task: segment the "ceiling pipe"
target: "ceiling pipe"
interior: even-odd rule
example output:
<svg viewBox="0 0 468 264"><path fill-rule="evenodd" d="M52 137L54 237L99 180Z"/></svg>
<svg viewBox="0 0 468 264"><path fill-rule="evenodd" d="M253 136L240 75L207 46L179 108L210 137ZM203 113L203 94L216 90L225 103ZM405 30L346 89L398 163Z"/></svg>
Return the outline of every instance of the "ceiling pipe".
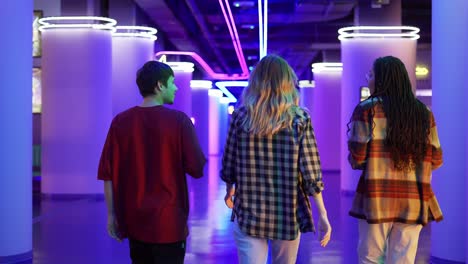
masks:
<svg viewBox="0 0 468 264"><path fill-rule="evenodd" d="M219 49L212 45L213 41L212 42L213 39L204 20L201 15L201 13L198 8L194 0L185 0L186 3L197 23L200 28L204 38L207 40L209 47L214 53L216 57L220 63L224 71L229 71L230 67L227 64L225 58L221 53Z"/></svg>
<svg viewBox="0 0 468 264"><path fill-rule="evenodd" d="M195 52L179 51L160 51L155 54L155 59L157 59L161 56L166 55L181 55L188 56L192 57L195 61L199 63L200 65L205 71L209 76L211 79L218 80L245 80L249 78L249 74L247 71L247 74L244 73L240 75L236 74L231 75L222 73L217 73L212 70L212 69L206 62L202 57Z"/></svg>

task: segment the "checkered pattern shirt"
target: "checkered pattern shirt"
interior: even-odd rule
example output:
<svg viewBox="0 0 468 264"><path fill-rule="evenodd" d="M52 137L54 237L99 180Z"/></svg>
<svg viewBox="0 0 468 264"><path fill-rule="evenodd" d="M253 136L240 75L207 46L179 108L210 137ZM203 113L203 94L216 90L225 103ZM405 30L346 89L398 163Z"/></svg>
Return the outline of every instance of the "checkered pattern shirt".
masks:
<svg viewBox="0 0 468 264"><path fill-rule="evenodd" d="M399 171L394 168L390 153L384 143L387 133L387 122L383 105L379 99L369 99L360 103L355 109L351 118L350 129L348 143L349 154L348 158L352 168L362 170L350 213L353 217L364 219L369 223L401 222L411 224L420 224L424 225L433 220L440 221L443 217L441 210L431 185L432 171L442 166L442 151L439 140L435 120L432 112L428 110L428 114L430 118L430 131L427 141L426 153L422 162L416 165L416 169L408 172ZM374 114L372 119L372 110Z"/></svg>
<svg viewBox="0 0 468 264"><path fill-rule="evenodd" d="M310 203L308 196L319 193L323 190L323 186L319 155L311 122L310 117L305 111L299 108L299 112L295 118L291 129L284 129L270 136L260 136L245 132L240 122L248 115L246 109L242 107L233 113L222 161L221 179L227 183L236 185L233 213L231 220L236 216L239 227L245 233L251 236L268 239L283 240L292 240L296 238L299 230L303 232L315 232Z"/></svg>

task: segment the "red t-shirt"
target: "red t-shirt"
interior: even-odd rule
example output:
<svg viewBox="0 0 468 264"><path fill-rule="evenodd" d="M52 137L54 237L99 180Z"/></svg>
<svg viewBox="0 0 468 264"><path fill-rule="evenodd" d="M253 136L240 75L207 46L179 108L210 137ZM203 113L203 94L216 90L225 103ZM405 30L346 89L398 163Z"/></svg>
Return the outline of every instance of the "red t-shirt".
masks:
<svg viewBox="0 0 468 264"><path fill-rule="evenodd" d="M199 145L192 122L183 112L169 109L162 106L142 107L137 106L118 114L112 121L102 153L98 170L98 180L112 181L114 200L114 208L121 238L130 238L150 243L168 243L185 240L188 234L187 221L189 210L189 205L186 176L186 172L196 178L203 177L203 170L206 160Z"/></svg>

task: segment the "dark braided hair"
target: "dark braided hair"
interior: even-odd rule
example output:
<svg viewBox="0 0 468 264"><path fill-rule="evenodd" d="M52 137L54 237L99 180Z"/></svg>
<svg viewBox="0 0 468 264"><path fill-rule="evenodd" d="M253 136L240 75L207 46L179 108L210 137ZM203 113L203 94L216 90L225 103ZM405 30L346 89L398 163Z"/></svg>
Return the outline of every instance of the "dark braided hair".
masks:
<svg viewBox="0 0 468 264"><path fill-rule="evenodd" d="M373 65L374 74L375 90L369 98L372 100L377 97L381 99L387 121L387 125L386 138L384 143L391 156L394 166L397 170L408 171L415 168L416 164L421 164L424 158L430 129L430 118L429 111L425 105L416 98L412 90L410 80L404 64L400 59L392 56L387 56L376 59Z"/></svg>

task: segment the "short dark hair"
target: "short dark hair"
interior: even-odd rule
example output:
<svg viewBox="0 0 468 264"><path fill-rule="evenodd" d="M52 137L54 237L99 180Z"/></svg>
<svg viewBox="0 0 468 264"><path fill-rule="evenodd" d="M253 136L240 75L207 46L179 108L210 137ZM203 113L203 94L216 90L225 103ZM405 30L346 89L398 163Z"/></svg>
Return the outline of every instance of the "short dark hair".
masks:
<svg viewBox="0 0 468 264"><path fill-rule="evenodd" d="M170 66L164 63L157 61L148 61L137 71L137 75L136 82L138 86L140 94L144 97L150 96L155 94L154 89L157 85L159 81L165 85L167 85L168 80L170 76L174 76L174 73Z"/></svg>

